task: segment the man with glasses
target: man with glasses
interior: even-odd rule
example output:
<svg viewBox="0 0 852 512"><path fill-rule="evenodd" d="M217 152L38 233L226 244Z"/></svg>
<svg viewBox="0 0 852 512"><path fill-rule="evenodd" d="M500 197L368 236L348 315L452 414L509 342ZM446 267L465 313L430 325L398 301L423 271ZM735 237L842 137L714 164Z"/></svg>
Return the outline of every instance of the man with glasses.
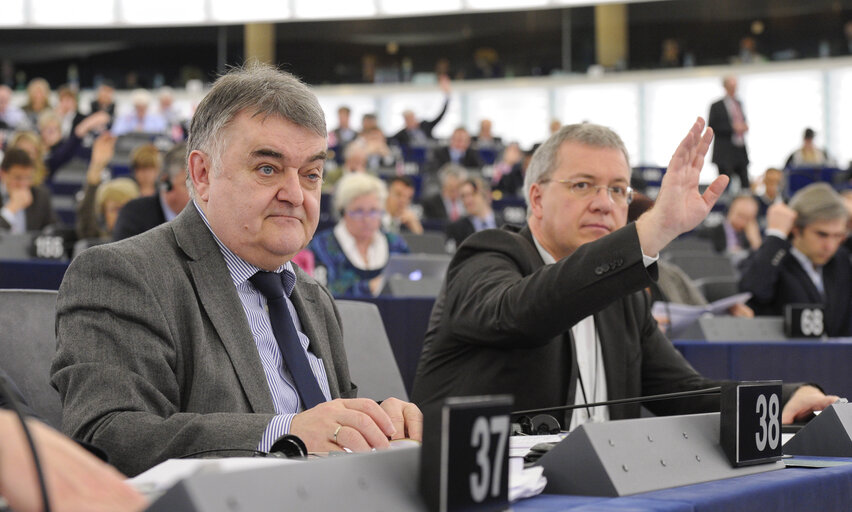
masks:
<svg viewBox="0 0 852 512"><path fill-rule="evenodd" d="M529 224L521 229L507 227L475 233L461 246L450 265L446 284L433 310L415 380L412 399L426 411L448 396L514 394L516 409L542 408L713 387L720 384L700 376L656 327L644 289L656 278L656 259L664 246L702 221L725 188L729 178L719 176L702 195L698 190L698 177L713 134L699 118L676 150L667 169L655 207L627 226L628 205L632 198L629 161L623 142L612 130L592 124L566 125L549 138L534 154L524 181ZM831 399L812 386L785 385L784 398L788 400L781 418L786 422L829 404ZM572 428L582 422L638 417L639 403L619 406L586 408L565 415L563 426ZM653 402L647 405L656 414L690 413L719 409L718 397L700 397L687 400Z"/></svg>

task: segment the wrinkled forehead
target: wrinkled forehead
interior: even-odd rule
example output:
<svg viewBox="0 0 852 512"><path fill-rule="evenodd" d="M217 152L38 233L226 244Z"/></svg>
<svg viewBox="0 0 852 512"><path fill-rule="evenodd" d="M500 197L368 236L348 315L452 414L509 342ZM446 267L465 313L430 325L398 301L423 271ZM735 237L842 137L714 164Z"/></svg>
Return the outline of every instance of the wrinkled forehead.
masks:
<svg viewBox="0 0 852 512"><path fill-rule="evenodd" d="M617 182L630 184L631 172L623 152L617 148L591 145L574 141L566 141L559 149L553 175L553 179L584 179L598 183L613 183Z"/></svg>

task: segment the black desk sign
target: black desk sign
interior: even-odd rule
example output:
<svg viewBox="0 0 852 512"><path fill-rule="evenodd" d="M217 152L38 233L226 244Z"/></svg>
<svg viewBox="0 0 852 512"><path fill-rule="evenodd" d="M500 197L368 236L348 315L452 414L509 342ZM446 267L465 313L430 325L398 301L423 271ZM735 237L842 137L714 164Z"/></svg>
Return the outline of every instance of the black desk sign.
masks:
<svg viewBox="0 0 852 512"><path fill-rule="evenodd" d="M447 398L439 408L426 412L421 457L421 493L430 510L434 512L467 511L493 511L506 509L508 505L508 462L510 419L513 398L507 395Z"/></svg>
<svg viewBox="0 0 852 512"><path fill-rule="evenodd" d="M781 431L781 381L757 381L726 384L722 386L721 409L720 443L732 465L740 466L767 463L779 460L782 456Z"/></svg>
<svg viewBox="0 0 852 512"><path fill-rule="evenodd" d="M785 329L787 337L793 338L812 337L821 337L824 333L824 310L822 305L818 304L788 304L785 308Z"/></svg>

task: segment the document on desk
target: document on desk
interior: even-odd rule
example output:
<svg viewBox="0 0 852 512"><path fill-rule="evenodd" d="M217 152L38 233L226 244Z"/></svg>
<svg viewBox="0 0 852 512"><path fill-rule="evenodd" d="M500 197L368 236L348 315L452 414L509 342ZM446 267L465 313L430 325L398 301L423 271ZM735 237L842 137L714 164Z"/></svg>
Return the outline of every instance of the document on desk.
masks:
<svg viewBox="0 0 852 512"><path fill-rule="evenodd" d="M523 435L510 437L510 442L509 457L524 457L534 445L541 443L558 443L568 435L568 431L563 433L552 435L533 435L525 436Z"/></svg>
<svg viewBox="0 0 852 512"><path fill-rule="evenodd" d="M706 314L719 315L725 314L730 307L740 303L744 303L750 299L752 295L748 292L733 295L702 306L698 306L659 301L654 303L652 307L652 314L656 317L669 318L669 330L679 329L691 324L700 317Z"/></svg>

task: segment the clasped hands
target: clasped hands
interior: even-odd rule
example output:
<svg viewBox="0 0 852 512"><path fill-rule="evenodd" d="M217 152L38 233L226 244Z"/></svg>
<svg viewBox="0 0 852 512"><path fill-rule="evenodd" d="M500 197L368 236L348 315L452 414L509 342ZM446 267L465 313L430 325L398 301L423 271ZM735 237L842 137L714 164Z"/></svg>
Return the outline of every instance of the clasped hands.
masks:
<svg viewBox="0 0 852 512"><path fill-rule="evenodd" d="M289 433L299 436L305 443L309 452L324 452L344 450L364 451L389 447L389 440L409 438L420 441L422 437L423 415L416 405L392 397L379 404L372 400L364 399L338 399L320 404L293 417Z"/></svg>

